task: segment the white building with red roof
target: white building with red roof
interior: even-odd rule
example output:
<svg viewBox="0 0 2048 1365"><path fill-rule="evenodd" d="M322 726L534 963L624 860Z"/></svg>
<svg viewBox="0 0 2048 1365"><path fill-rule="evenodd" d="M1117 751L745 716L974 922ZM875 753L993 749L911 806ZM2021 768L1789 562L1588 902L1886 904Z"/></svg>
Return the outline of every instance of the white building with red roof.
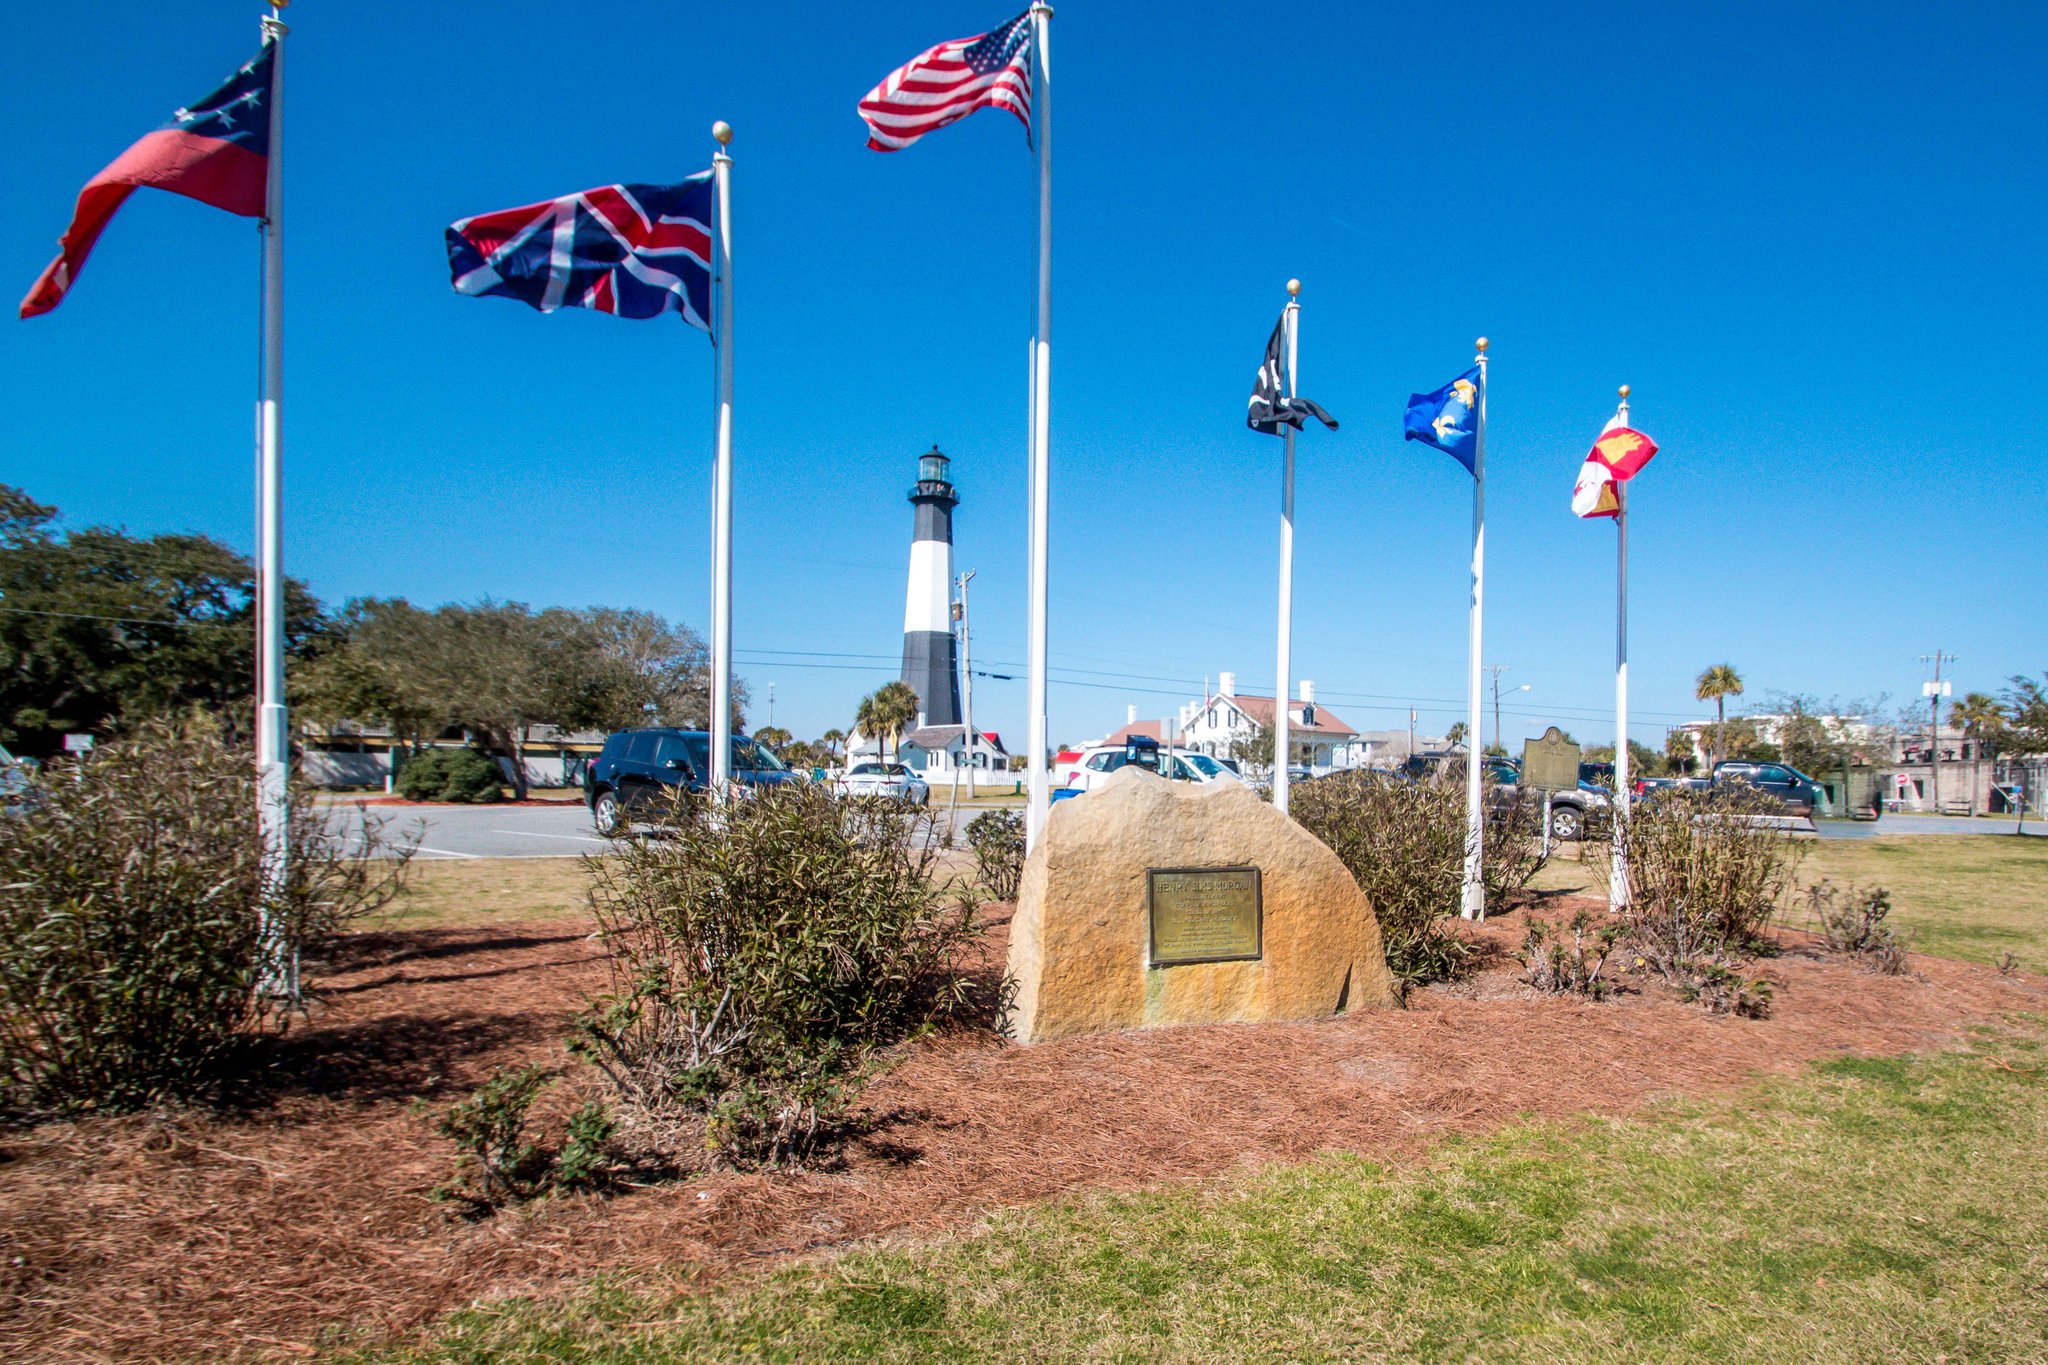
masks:
<svg viewBox="0 0 2048 1365"><path fill-rule="evenodd" d="M1233 750L1276 722L1275 698L1238 693L1233 672L1220 673L1216 694L1181 708L1179 745L1218 757L1231 757ZM1290 731L1290 760L1319 770L1339 766L1338 753L1358 737L1358 731L1316 700L1314 682L1305 680L1300 685L1300 697L1287 702Z"/></svg>

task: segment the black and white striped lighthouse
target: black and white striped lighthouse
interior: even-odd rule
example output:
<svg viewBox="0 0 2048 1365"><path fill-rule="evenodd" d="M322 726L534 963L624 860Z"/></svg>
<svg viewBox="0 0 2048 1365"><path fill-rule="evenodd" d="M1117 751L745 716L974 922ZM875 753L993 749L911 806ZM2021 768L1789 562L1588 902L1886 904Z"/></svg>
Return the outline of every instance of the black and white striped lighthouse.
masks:
<svg viewBox="0 0 2048 1365"><path fill-rule="evenodd" d="M906 602L902 678L920 697L923 725L960 725L961 713L956 647L951 615L952 554L952 512L960 499L948 478L949 459L935 447L920 458L918 480L908 497L915 510Z"/></svg>

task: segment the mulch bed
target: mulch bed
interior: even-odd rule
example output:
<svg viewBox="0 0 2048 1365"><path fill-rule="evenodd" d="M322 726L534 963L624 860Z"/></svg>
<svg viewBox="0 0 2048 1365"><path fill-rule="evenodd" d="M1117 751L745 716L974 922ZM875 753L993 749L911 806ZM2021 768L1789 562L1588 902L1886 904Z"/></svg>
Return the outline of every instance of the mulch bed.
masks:
<svg viewBox="0 0 2048 1365"><path fill-rule="evenodd" d="M1525 927L1519 914L1485 926L1493 965L1457 989L1417 992L1407 1010L1302 1024L1165 1029L1015 1048L983 1035L948 1035L921 1045L865 1094L866 1127L834 1170L795 1175L712 1175L464 1222L427 1193L453 1173L454 1150L431 1132L430 1115L505 1063L560 1060L565 1022L607 975L587 921L361 934L321 978L314 1018L287 1036L238 1108L50 1124L0 1134L0 1353L8 1360L207 1360L306 1355L323 1329L398 1333L473 1299L560 1289L597 1269L656 1269L705 1282L736 1269L884 1235L925 1236L972 1225L985 1211L1065 1194L1220 1175L1249 1162L1296 1160L1329 1149L1413 1159L1443 1134L1484 1132L1524 1115L1625 1112L1659 1096L1721 1089L1844 1051L1891 1054L1939 1046L2009 1010L2048 1008L2048 981L1915 956L1912 976L1886 979L1820 955L1797 933L1761 971L1779 986L1773 1017L1760 1021L1713 1017L1651 989L1599 1005L1542 997L1519 983L1510 953ZM1008 923L996 921L987 946L999 962Z"/></svg>

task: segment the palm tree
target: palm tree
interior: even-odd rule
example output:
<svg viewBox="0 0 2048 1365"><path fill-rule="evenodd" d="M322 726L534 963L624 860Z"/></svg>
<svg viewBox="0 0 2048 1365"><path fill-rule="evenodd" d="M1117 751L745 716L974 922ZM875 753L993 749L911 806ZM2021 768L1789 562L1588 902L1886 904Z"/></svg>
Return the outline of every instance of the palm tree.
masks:
<svg viewBox="0 0 2048 1365"><path fill-rule="evenodd" d="M830 761L837 762L839 747L845 738L844 733L836 728L826 730L820 737L819 743L825 747Z"/></svg>
<svg viewBox="0 0 2048 1365"><path fill-rule="evenodd" d="M921 704L914 689L899 679L885 684L860 702L855 719L856 730L887 745L895 757L902 731L916 721Z"/></svg>
<svg viewBox="0 0 2048 1365"><path fill-rule="evenodd" d="M1446 733L1446 743L1453 748L1458 747L1465 739L1467 732L1466 724L1462 722L1456 722L1451 725Z"/></svg>
<svg viewBox="0 0 2048 1365"><path fill-rule="evenodd" d="M1701 701L1712 700L1717 704L1717 715L1713 758L1715 765L1724 757L1725 721L1725 698L1729 695L1741 696L1744 690L1743 681L1732 664L1723 663L1703 670L1696 682L1696 698Z"/></svg>
<svg viewBox="0 0 2048 1365"><path fill-rule="evenodd" d="M853 734L857 736L878 737L882 731L881 711L874 693L862 698L857 707L853 727ZM851 757L849 748L849 763Z"/></svg>
<svg viewBox="0 0 2048 1365"><path fill-rule="evenodd" d="M1970 798L1970 812L1974 817L1981 754L1986 740L1995 737L2004 717L2002 709L1994 698L1981 693L1968 693L1960 700L1952 703L1949 714L1949 724L1959 729L1971 740L1972 783Z"/></svg>
<svg viewBox="0 0 2048 1365"><path fill-rule="evenodd" d="M892 756L900 760L900 741L902 733L916 722L922 705L915 690L899 679L883 685L874 695L881 727L880 734L885 735L890 743Z"/></svg>

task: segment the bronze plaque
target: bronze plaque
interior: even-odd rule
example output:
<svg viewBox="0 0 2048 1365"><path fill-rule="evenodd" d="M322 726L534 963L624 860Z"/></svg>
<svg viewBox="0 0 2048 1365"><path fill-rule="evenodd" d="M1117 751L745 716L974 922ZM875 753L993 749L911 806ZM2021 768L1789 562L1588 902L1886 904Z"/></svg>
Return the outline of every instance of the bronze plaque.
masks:
<svg viewBox="0 0 2048 1365"><path fill-rule="evenodd" d="M1532 792L1552 792L1576 790L1578 782L1578 772L1581 759L1581 746L1565 737L1557 727L1551 726L1540 739L1525 741L1519 787Z"/></svg>
<svg viewBox="0 0 2048 1365"><path fill-rule="evenodd" d="M1262 957L1262 908L1260 870L1255 867L1148 869L1148 900L1151 965L1160 966L1258 959Z"/></svg>

